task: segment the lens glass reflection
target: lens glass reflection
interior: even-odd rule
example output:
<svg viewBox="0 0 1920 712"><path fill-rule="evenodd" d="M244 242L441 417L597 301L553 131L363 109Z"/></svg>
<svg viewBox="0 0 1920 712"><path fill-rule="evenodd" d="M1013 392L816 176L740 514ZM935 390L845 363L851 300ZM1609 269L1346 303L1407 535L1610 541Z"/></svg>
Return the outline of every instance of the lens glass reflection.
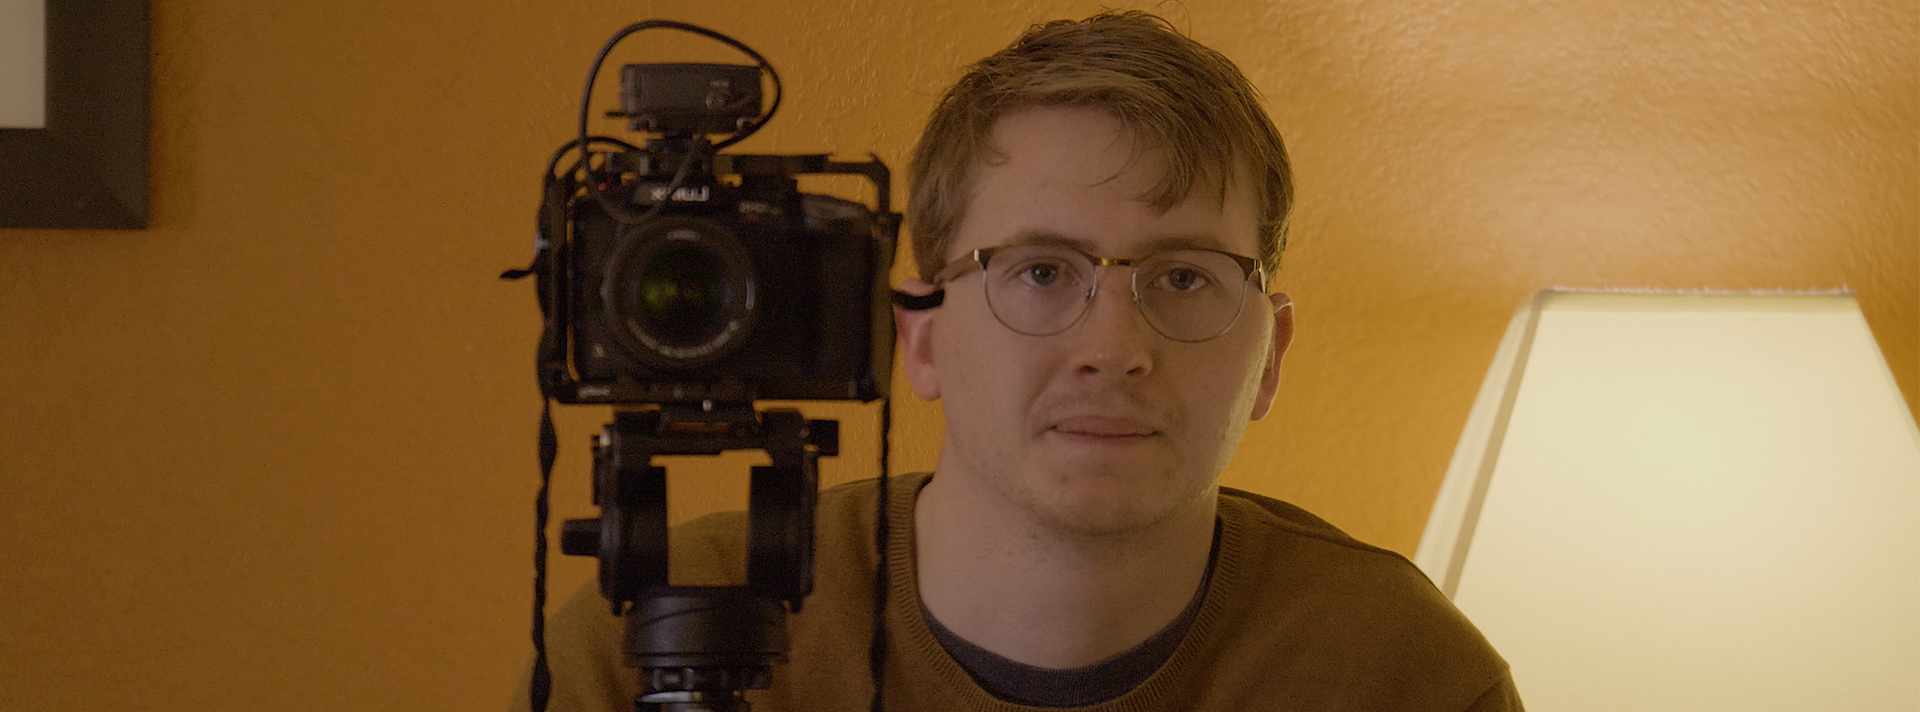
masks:
<svg viewBox="0 0 1920 712"><path fill-rule="evenodd" d="M721 256L694 243L689 242L663 248L653 253L629 284L633 286L626 312L640 329L664 344L677 347L697 347L720 336L729 324L728 306L733 286L727 278L727 265Z"/></svg>

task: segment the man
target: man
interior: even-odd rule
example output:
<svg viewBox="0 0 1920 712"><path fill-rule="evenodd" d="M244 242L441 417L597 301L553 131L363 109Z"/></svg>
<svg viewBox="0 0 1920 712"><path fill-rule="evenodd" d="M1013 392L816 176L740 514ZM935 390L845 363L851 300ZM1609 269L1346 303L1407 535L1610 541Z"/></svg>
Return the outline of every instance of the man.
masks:
<svg viewBox="0 0 1920 712"><path fill-rule="evenodd" d="M874 483L854 483L821 494L817 590L792 622L792 657L756 710L863 710L872 692L867 659L875 566L888 569L886 705L897 710L1014 710L1026 706L1121 710L1507 710L1521 707L1505 664L1410 562L1358 542L1290 504L1218 487L1217 480L1249 422L1269 412L1293 326L1291 301L1268 290L1282 247L1292 188L1284 148L1246 80L1230 62L1147 15L1129 12L1041 26L972 68L937 107L913 157L910 223L921 280L906 280L896 320L906 376L919 397L941 400L947 428L936 472L895 478L888 507L894 542L883 562L872 554ZM589 588L556 613L552 641L556 710L626 710L636 690L618 655L621 624ZM675 565L718 584L741 557L738 514L691 522L674 533Z"/></svg>

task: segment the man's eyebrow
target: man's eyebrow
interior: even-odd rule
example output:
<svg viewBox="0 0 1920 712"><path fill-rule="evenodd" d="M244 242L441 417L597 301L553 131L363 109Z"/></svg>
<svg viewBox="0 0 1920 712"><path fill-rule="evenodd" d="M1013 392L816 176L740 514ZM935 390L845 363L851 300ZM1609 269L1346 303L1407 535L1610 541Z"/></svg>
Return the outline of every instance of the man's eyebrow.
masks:
<svg viewBox="0 0 1920 712"><path fill-rule="evenodd" d="M1008 244L1029 245L1058 246L1068 247L1091 253L1094 249L1093 243L1089 240L1074 238L1055 232L1038 229L1027 229L1016 233L1014 237Z"/></svg>
<svg viewBox="0 0 1920 712"><path fill-rule="evenodd" d="M1221 241L1211 235L1199 234L1166 235L1149 239L1140 246L1139 254L1123 256L1109 255L1099 255L1099 248L1090 240L1071 237L1056 232L1040 229L1027 229L1017 233L1009 244L1046 245L1069 247L1090 254L1105 257L1139 257L1173 249L1200 249L1227 251Z"/></svg>

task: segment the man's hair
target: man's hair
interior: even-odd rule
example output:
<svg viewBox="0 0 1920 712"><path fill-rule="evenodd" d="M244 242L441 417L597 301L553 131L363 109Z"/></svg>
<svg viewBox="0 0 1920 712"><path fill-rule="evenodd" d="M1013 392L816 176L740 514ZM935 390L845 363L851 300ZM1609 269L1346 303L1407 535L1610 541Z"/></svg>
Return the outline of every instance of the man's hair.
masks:
<svg viewBox="0 0 1920 712"><path fill-rule="evenodd" d="M992 128L1000 117L1021 109L1039 107L1081 107L1105 110L1123 123L1141 147L1160 153L1165 169L1158 183L1140 198L1162 212L1185 200L1199 186L1218 187L1222 201L1230 183L1245 175L1259 211L1259 256L1271 276L1278 270L1292 201L1291 173L1281 137L1260 104L1258 92L1229 59L1179 33L1166 20L1138 10L1035 25L1008 47L976 63L941 99L915 149L910 170L909 220L916 262L922 278L929 279L943 268L969 202L978 166L1000 159L991 143Z"/></svg>

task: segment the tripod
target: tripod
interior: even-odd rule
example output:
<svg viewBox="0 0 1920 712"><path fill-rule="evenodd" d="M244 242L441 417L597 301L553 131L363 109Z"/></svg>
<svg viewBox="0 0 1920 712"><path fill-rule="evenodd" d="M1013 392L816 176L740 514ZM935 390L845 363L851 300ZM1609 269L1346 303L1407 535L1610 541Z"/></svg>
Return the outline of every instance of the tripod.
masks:
<svg viewBox="0 0 1920 712"><path fill-rule="evenodd" d="M594 443L594 503L602 510L598 518L565 521L561 539L564 554L598 557L600 587L615 615L627 615L623 648L626 664L638 670L641 691L634 704L637 712L748 712L744 691L770 687L773 665L786 663L788 611L797 612L813 584L813 534L818 456L837 456L838 421L806 419L795 409L755 410L751 403L707 403L667 404L657 410L619 411ZM651 465L655 455L717 455L727 450L757 450L768 453L771 465L751 467L748 515L748 583L743 586L669 586L665 468Z"/></svg>

